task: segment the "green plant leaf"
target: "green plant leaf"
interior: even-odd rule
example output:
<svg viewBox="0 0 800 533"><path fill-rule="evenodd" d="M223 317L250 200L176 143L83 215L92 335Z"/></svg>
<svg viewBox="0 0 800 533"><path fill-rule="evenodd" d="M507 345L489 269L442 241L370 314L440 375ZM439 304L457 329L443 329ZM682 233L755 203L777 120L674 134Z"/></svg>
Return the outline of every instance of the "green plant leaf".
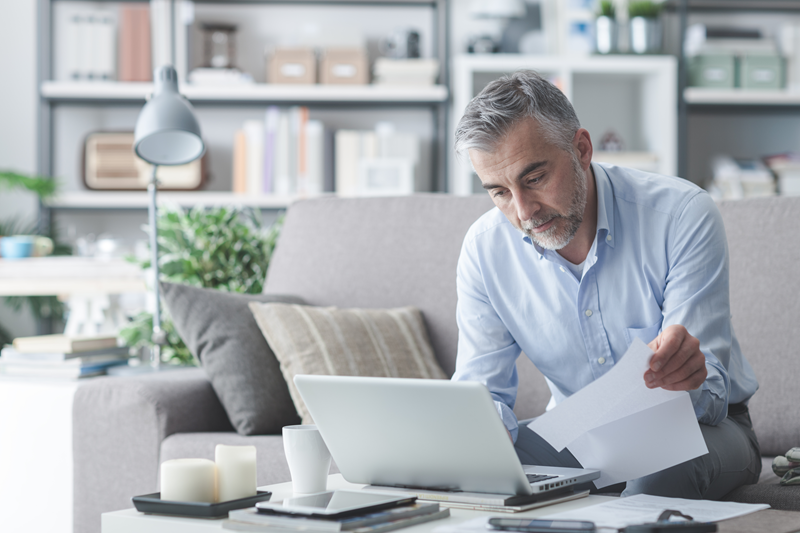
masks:
<svg viewBox="0 0 800 533"><path fill-rule="evenodd" d="M159 267L162 280L232 292L256 294L261 293L269 262L277 242L284 219L282 214L270 228L262 228L260 211L247 208L217 207L206 209L198 206L187 211L174 207L160 209L157 222L159 231ZM144 312L133 319L130 325L121 332L125 344L132 347L151 346L152 316ZM162 360L190 364L194 360L166 314L162 326L167 333L168 344L162 349ZM149 258L138 262L142 268L150 268Z"/></svg>

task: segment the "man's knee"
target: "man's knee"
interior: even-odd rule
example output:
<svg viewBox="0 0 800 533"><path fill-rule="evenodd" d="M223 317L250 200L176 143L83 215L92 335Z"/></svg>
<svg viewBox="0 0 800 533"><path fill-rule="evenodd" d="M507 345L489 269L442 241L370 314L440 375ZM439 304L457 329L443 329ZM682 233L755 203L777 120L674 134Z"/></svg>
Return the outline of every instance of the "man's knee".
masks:
<svg viewBox="0 0 800 533"><path fill-rule="evenodd" d="M707 456L702 456L658 472L628 482L622 496L629 496L637 494L646 494L660 496L693 499L703 499L708 490L709 484L709 470L706 464Z"/></svg>

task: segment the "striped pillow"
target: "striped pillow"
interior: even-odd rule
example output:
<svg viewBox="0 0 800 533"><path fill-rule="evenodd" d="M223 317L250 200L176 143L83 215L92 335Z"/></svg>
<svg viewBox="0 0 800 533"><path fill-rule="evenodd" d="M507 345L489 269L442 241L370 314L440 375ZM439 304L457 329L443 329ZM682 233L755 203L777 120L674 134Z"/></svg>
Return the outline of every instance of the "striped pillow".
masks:
<svg viewBox="0 0 800 533"><path fill-rule="evenodd" d="M275 354L295 405L304 425L314 423L293 382L293 377L297 374L446 379L446 375L436 361L420 311L412 307L389 309L338 309L289 304L251 302L249 306L265 338Z"/></svg>

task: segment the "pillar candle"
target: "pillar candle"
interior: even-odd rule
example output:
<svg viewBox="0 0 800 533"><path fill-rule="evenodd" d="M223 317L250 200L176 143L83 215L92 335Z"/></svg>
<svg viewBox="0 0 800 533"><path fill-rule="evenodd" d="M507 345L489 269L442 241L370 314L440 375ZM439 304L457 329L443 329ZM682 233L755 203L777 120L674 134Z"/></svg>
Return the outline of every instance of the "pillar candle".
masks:
<svg viewBox="0 0 800 533"><path fill-rule="evenodd" d="M215 447L215 459L217 467L217 479L218 501L222 502L256 495L256 448L252 446L229 446L220 444Z"/></svg>
<svg viewBox="0 0 800 533"><path fill-rule="evenodd" d="M216 484L216 466L214 462L207 459L174 459L165 461L161 465L161 488L160 499L167 501L196 502L214 503L216 500L215 496Z"/></svg>

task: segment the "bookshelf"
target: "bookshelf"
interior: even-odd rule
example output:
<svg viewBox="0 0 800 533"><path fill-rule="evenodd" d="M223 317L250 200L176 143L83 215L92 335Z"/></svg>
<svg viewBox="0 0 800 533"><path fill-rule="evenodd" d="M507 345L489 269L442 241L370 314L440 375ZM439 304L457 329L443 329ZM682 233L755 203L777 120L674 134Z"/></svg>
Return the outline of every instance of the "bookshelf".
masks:
<svg viewBox="0 0 800 533"><path fill-rule="evenodd" d="M796 86L774 90L712 89L689 86L689 65L680 46L690 25L700 23L709 26L757 29L767 38L779 37L781 28L786 25L800 26L800 2L793 0L753 1L747 0L668 0L665 7L673 30L665 36L673 41L672 49L679 59L679 100L678 104L679 160L680 175L704 187L713 177L711 162L716 155L726 154L736 158L757 159L767 155L797 150L800 133L800 92Z"/></svg>
<svg viewBox="0 0 800 533"><path fill-rule="evenodd" d="M195 22L182 30L197 33L199 23L219 20L240 25L239 53L243 70L252 69L256 84L236 86L197 86L181 83L181 92L194 105L208 146L208 190L177 193L163 192L163 201L183 206L232 204L280 211L299 198L266 194L250 196L230 193L234 133L245 120L262 119L267 105L302 105L310 108L310 118L323 121L330 129L373 129L376 122L387 120L396 124L398 130L417 134L423 143L420 164L430 181L429 190L445 192L447 185L447 129L449 106L447 35L448 6L446 0L313 0L291 1L261 0L193 1ZM104 81L65 81L57 62L64 57L60 39L65 10L99 6L113 8L122 4L116 1L38 0L39 129L37 163L39 174L55 176L61 184L59 197L40 206L44 225L54 216L62 220L77 216L103 216L104 209L145 210L145 192L87 190L81 178L81 150L84 136L95 131L132 131L141 106L152 89L151 83ZM330 85L276 85L263 82L263 55L269 32L286 32L308 13L334 24L344 24L350 33L361 13L368 49L374 54L375 36L390 31L397 25L418 27L423 37L422 56L438 58L441 68L437 86ZM199 41L193 47L175 46L178 74L197 63Z"/></svg>

